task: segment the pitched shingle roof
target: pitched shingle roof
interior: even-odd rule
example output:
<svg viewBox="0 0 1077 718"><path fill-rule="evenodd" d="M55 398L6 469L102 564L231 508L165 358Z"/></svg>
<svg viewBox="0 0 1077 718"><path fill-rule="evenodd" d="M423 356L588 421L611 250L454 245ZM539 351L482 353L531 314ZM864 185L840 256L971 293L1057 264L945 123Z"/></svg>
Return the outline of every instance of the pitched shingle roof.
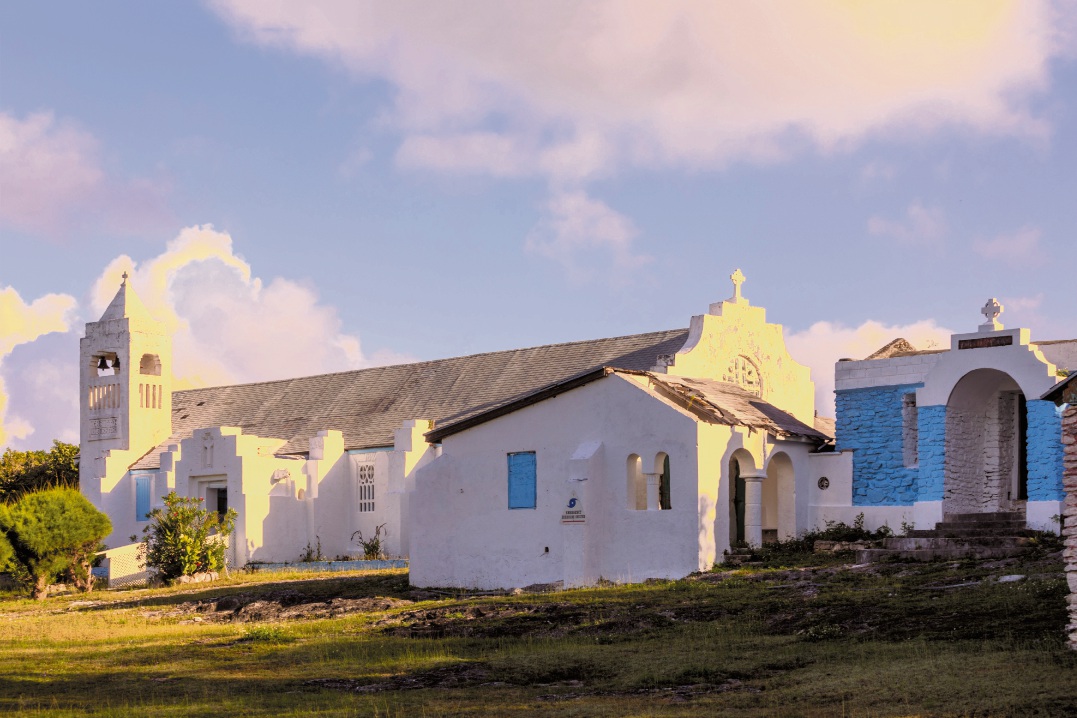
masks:
<svg viewBox="0 0 1077 718"><path fill-rule="evenodd" d="M439 441L446 437L595 381L615 373L647 377L659 396L678 405L710 423L734 426L744 426L765 431L783 438L800 436L822 445L830 440L830 436L808 425L738 386L716 380L674 376L639 370L626 370L622 368L600 368L565 379L481 411L443 424L426 435L429 441Z"/></svg>
<svg viewBox="0 0 1077 718"><path fill-rule="evenodd" d="M651 379L669 399L678 399L688 408L712 423L749 427L766 431L779 437L802 437L821 442L827 441L830 437L736 385L709 379L649 374Z"/></svg>
<svg viewBox="0 0 1077 718"><path fill-rule="evenodd" d="M393 433L407 419L433 419L436 425L460 420L567 378L605 365L641 371L655 366L658 355L676 353L686 341L686 329L544 346L277 381L173 392L172 436L131 466L137 469L159 468L161 454L169 446L191 436L196 429L220 426L238 426L247 434L286 440L278 454L303 454L309 449L309 439L322 429L342 430L346 449L393 446Z"/></svg>

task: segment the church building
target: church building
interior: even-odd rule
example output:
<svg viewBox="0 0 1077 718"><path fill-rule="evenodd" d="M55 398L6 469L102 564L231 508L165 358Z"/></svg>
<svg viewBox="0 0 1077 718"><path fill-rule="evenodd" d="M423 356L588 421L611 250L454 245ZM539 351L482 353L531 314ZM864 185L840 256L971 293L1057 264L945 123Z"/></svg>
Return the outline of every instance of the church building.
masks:
<svg viewBox="0 0 1077 718"><path fill-rule="evenodd" d="M239 513L229 559L234 563L295 561L316 546L328 557L361 555L358 539L382 530L388 555L409 558L414 585L496 588L562 581L565 586L679 576L710 567L731 546L789 537L863 512L869 527L913 523L926 528L950 513L1020 511L1033 527L1050 529L1062 506L1060 412L1041 396L1077 364L1077 341L1031 343L1028 330L1006 330L996 321L1001 307L991 302L979 332L954 336L949 350L919 350L898 339L864 360L837 362L837 425L816 419L810 371L789 356L781 328L742 295L740 270L732 275L734 293L680 329L252 384L172 391L171 340L125 281L99 321L87 324L81 352L81 491L113 520L112 547L141 536L148 512L170 491L203 499L210 508Z"/></svg>

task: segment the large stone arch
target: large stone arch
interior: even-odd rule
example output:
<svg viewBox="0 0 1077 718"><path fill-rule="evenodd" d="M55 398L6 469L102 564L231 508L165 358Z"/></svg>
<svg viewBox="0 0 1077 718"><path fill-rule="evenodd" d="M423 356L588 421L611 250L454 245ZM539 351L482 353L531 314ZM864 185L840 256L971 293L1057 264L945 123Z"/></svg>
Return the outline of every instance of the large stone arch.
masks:
<svg viewBox="0 0 1077 718"><path fill-rule="evenodd" d="M1055 368L1030 342L1027 329L952 336L951 349L940 356L916 393L919 418L919 500L939 502L938 514L1023 510L1022 475L1035 465L1037 476L1033 481L1037 486L1051 484L1050 452L1039 445L1038 436L1044 434L1050 408L1037 398L1056 383ZM1021 439L1027 420L1038 425L1029 432L1030 444ZM1028 457L1021 455L1028 448Z"/></svg>
<svg viewBox="0 0 1077 718"><path fill-rule="evenodd" d="M1028 399L1037 398L1053 386L1057 381L1056 368L1036 349L1028 344L1027 330L1013 330L986 336L990 338L1011 336L1013 345L1000 347L959 349L962 341L985 338L979 335L954 335L952 350L942 354L924 380L924 386L917 391L917 403L918 407L946 405L957 384L968 374L978 369L993 369L1009 375Z"/></svg>
<svg viewBox="0 0 1077 718"><path fill-rule="evenodd" d="M947 514L1007 511L1022 508L1021 502L1027 499L1027 462L1025 451L1027 440L1026 397L1018 383L1007 373L993 368L981 368L968 372L955 385L946 403L945 446L943 511Z"/></svg>

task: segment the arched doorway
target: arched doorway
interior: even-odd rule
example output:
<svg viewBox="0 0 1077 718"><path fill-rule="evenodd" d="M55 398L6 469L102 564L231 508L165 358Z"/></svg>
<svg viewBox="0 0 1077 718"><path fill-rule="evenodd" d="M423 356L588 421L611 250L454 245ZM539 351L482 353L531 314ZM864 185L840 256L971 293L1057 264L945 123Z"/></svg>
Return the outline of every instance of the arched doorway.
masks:
<svg viewBox="0 0 1077 718"><path fill-rule="evenodd" d="M1022 510L1027 496L1027 418L1024 394L1011 376L999 370L983 368L969 372L958 381L948 398L946 412L946 443L943 508L944 514L977 513Z"/></svg>
<svg viewBox="0 0 1077 718"><path fill-rule="evenodd" d="M795 488L793 462L785 452L778 452L771 456L767 464L766 478L763 482L762 491L762 526L764 542L793 538L795 534Z"/></svg>
<svg viewBox="0 0 1077 718"><path fill-rule="evenodd" d="M750 453L745 450L741 449L734 452L729 461L728 473L729 479L729 535L731 544L735 546L745 545L746 541L746 516L747 496L746 485L744 475L753 473L755 469L755 462Z"/></svg>

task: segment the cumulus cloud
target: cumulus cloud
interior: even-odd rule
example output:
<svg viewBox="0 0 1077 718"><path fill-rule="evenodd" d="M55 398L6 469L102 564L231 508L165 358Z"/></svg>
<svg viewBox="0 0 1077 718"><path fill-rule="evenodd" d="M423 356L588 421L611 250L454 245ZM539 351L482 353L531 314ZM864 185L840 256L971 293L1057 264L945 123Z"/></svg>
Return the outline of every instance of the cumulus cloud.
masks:
<svg viewBox="0 0 1077 718"><path fill-rule="evenodd" d="M867 321L857 327L849 327L829 322L817 322L804 331L790 333L786 338L787 347L794 359L810 368L816 391L816 407L821 416L834 416L834 365L841 358L864 359L894 339L904 338L919 349L945 349L949 347L951 330L939 326L932 320L923 320L905 325L885 325L876 321Z"/></svg>
<svg viewBox="0 0 1077 718"><path fill-rule="evenodd" d="M920 244L935 243L943 239L946 233L946 222L943 210L937 207L925 207L918 201L913 203L907 208L904 219L898 220L887 219L880 216L873 216L868 221L867 227L870 234L891 239L903 244Z"/></svg>
<svg viewBox="0 0 1077 718"><path fill-rule="evenodd" d="M100 143L93 135L69 120L57 120L52 112L41 112L28 115L22 119L0 111L0 186L4 199L0 206L0 222L17 230L54 237L64 236L77 226L97 225L111 231L133 234L160 223L168 214L163 201L164 190L160 184L144 178L127 181L108 176L102 168Z"/></svg>
<svg viewBox="0 0 1077 718"><path fill-rule="evenodd" d="M810 147L822 152L845 151L872 137L892 134L903 138L954 127L986 135L1009 135L1042 140L1050 129L1033 111L1032 99L1047 87L1050 62L1073 45L1063 6L1048 0L912 0L900 3L850 3L842 0L796 3L703 0L663 4L642 0L553 1L529 3L317 0L301 3L268 3L257 0L210 0L210 6L246 42L318 58L364 82L385 82L392 96L378 119L381 127L400 136L395 161L403 169L500 178L541 177L551 184L551 206L566 202L567 191L628 168L718 170L734 162L774 163ZM904 222L872 218L872 232L907 241L935 240L943 228L937 211L915 205ZM619 243L598 235L587 241L557 239L560 216L551 214L526 246L573 269L566 246ZM880 165L866 169L865 179L888 179L894 169Z"/></svg>
<svg viewBox="0 0 1077 718"><path fill-rule="evenodd" d="M100 317L118 289L123 271L129 272L129 283L153 317L162 322L173 339L173 373L175 389L268 380L412 361L412 357L382 350L366 357L358 336L344 331L337 309L321 302L314 287L282 276L263 281L234 249L232 237L207 225L186 228L157 256L139 262L123 254L110 262L90 288L82 315L92 321ZM75 357L82 327L73 325L75 298L65 295L47 295L27 305L12 288L0 289L0 359L11 356L0 368L13 390L0 394L0 447L8 443L21 448L47 446L51 438L78 439L78 363L61 357ZM47 332L60 332L40 339Z"/></svg>
<svg viewBox="0 0 1077 718"><path fill-rule="evenodd" d="M396 89L388 121L406 136L398 158L404 165L470 172L483 168L496 176L552 172L588 174L618 165L718 167L735 160L779 157L805 136L824 151L854 143L877 131L922 132L953 125L984 133L1042 137L1048 129L1030 110L1030 97L1046 86L1051 57L1068 50L1070 39L1060 34L1062 6L1044 1L976 0L849 3L836 0L800 4L698 1L675 3L617 0L583 3L561 0L538 3L400 2L386 3L325 0L302 3L266 3L255 0L212 0L211 6L247 41L321 58L363 80L385 80ZM550 164L551 150L584 147L595 165Z"/></svg>
<svg viewBox="0 0 1077 718"><path fill-rule="evenodd" d="M47 294L27 304L13 287L2 287L0 291L0 372L4 369L5 361L19 345L30 343L47 334L68 331L73 320L76 304L75 297L62 294ZM33 433L33 426L23 418L7 414L8 396L3 374L0 374L0 447L6 445L10 439L23 439Z"/></svg>
<svg viewBox="0 0 1077 718"><path fill-rule="evenodd" d="M1047 258L1040 244L1041 233L1038 228L1031 226L1026 226L1012 233L1002 234L989 239L978 239L973 244L974 250L979 254L987 259L1004 261L1008 263L1031 265L1040 264Z"/></svg>
<svg viewBox="0 0 1077 718"><path fill-rule="evenodd" d="M604 265L612 263L614 281L631 279L639 269L650 262L652 258L635 252L632 243L638 232L631 220L615 211L602 202L592 198L582 191L570 191L555 194L548 203L548 215L528 235L525 246L528 251L555 261L562 265L572 278L581 281L592 277L596 258Z"/></svg>
<svg viewBox="0 0 1077 718"><path fill-rule="evenodd" d="M173 338L174 372L177 388L256 381L345 370L368 365L357 337L343 332L337 309L320 303L314 288L280 276L267 281L253 275L250 265L234 251L232 237L207 225L185 228L158 256L138 264L125 254L113 260L97 280L92 291L92 314L99 317L116 293L123 270L130 274L129 282L153 316L164 323Z"/></svg>

